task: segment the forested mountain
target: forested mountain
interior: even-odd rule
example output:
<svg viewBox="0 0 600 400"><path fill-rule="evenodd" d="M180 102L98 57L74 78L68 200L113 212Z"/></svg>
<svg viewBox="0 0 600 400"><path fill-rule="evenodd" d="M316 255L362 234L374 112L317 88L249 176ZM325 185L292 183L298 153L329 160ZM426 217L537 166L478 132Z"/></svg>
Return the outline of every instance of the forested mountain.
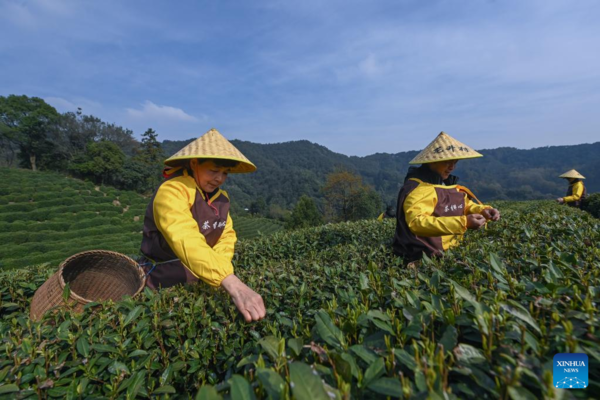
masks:
<svg viewBox="0 0 600 400"><path fill-rule="evenodd" d="M416 151L400 152L395 154L379 153L364 157L347 156L333 152L322 146L305 140L273 144L260 144L233 139L232 143L259 168L254 174L231 175L225 187L238 205L246 207L261 196L268 205L276 205L289 209L303 193L318 199L322 198L321 188L327 175L337 169L345 169L358 174L379 192L386 204L395 204L397 193L409 166L408 162L416 155ZM567 188L567 182L557 176L573 167L588 178L584 181L589 192L600 192L600 141L592 144L544 147L526 150L507 147L480 151L484 158L460 161L454 173L460 177L460 183L472 189L482 201L507 199L518 200L555 198L564 195ZM165 154L171 155L191 141L163 141L162 146Z"/></svg>
<svg viewBox="0 0 600 400"><path fill-rule="evenodd" d="M0 96L0 166L56 171L99 184L148 194L153 192L161 182L162 161L191 141L158 141L158 133L149 127L138 143L130 130L85 114L80 110L61 114L40 98L23 95ZM234 144L259 168L255 174L233 175L224 187L231 192L234 212L249 208L253 214L260 214L283 219L303 194L315 199L320 209L324 210L322 189L330 173L342 170L358 175L379 193L366 194L363 204L374 205L372 212L384 207L378 197L387 205L395 205L396 197L408 168L408 163L418 152L412 151L393 154L380 153L364 157L350 157L333 152L322 146L305 140L272 144L262 144L233 140ZM589 192L600 191L600 141L592 144L547 147L525 150L502 148L480 151L486 157L459 162L456 172L464 186L469 186L483 202L499 199L520 200L554 198L565 194L567 182L557 177L561 173L574 168L587 177L586 184ZM348 174L341 174L358 183L359 179Z"/></svg>

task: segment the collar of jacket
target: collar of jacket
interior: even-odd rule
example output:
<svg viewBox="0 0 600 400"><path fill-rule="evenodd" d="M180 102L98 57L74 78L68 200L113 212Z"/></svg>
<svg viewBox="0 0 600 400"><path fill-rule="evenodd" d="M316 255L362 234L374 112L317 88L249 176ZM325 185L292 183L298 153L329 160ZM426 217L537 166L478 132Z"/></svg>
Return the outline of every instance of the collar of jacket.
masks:
<svg viewBox="0 0 600 400"><path fill-rule="evenodd" d="M424 182L436 185L448 185L446 186L456 185L459 179L456 175L451 175L445 180L437 173L433 171L425 164L424 164L419 167L410 167L404 181L405 184L410 178L415 178L420 180Z"/></svg>

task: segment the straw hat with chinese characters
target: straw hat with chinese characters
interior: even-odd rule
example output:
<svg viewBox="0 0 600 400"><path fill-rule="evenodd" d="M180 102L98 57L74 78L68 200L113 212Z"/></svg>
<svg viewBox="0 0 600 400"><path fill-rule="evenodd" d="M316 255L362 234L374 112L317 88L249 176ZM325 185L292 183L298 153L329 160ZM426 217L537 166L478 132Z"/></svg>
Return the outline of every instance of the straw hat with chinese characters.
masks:
<svg viewBox="0 0 600 400"><path fill-rule="evenodd" d="M563 178L570 179L568 178L575 179L587 179L577 171L574 169L572 169L568 171L559 176L559 178Z"/></svg>
<svg viewBox="0 0 600 400"><path fill-rule="evenodd" d="M474 158L483 157L483 155L477 152L470 147L453 138L444 132L441 132L431 143L412 160L411 160L409 164L423 164L449 160L454 160Z"/></svg>
<svg viewBox="0 0 600 400"><path fill-rule="evenodd" d="M234 146L214 128L213 128L203 135L180 150L165 161L165 165L172 167L178 166L180 160L187 160L203 158L216 159L223 159L237 161L239 162L238 166L231 168L230 173L244 173L256 171L256 166L251 162Z"/></svg>

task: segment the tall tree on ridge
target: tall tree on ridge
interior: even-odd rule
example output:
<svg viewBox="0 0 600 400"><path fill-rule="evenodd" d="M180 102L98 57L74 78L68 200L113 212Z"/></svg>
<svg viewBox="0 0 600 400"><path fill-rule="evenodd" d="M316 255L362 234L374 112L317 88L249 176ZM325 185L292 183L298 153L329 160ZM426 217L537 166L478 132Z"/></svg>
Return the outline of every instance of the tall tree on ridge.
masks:
<svg viewBox="0 0 600 400"><path fill-rule="evenodd" d="M148 188L152 190L157 188L161 181L160 173L162 169L162 163L165 158L160 142L157 139L157 134L153 129L149 128L144 133L142 137L140 149L137 157L141 163L145 165L147 173L146 182Z"/></svg>
<svg viewBox="0 0 600 400"><path fill-rule="evenodd" d="M47 155L51 154L54 145L49 139L49 131L55 129L54 125L59 115L56 110L42 99L37 97L10 95L6 97L0 96L0 123L3 140L9 140L17 144L20 151L19 155L23 165L27 165L35 172L38 168L38 163Z"/></svg>

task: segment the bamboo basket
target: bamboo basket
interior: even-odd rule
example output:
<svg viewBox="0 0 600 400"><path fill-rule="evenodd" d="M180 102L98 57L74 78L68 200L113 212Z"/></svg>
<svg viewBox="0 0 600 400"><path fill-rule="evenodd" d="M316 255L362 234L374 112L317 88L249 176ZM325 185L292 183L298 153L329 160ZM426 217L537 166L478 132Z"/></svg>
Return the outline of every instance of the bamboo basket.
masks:
<svg viewBox="0 0 600 400"><path fill-rule="evenodd" d="M67 305L63 298L64 287L69 283L70 293L68 302L74 312L81 312L86 304L92 302L110 300L117 301L126 296L136 296L145 286L145 276L141 267L132 259L120 253L102 250L94 250L78 253L68 258L60 264L58 271L47 280L36 292L31 300L30 319L39 320L48 311L56 307L63 307Z"/></svg>

